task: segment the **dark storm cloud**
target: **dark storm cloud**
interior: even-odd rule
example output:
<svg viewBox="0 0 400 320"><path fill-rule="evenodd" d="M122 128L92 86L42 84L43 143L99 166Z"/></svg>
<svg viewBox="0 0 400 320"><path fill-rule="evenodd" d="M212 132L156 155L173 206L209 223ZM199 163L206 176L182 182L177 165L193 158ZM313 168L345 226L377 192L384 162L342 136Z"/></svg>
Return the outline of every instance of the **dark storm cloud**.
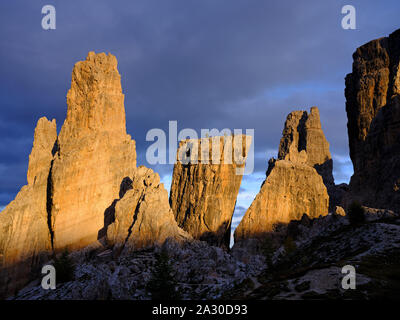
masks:
<svg viewBox="0 0 400 320"><path fill-rule="evenodd" d="M66 96L74 63L85 58L89 50L111 52L118 58L125 100L128 131L136 141L139 163L146 165L144 154L149 142L145 141L146 132L153 128L168 129L168 120L178 120L178 130L185 128L255 128L255 152L266 155L271 150L276 150L287 113L296 109L307 109L316 104L320 109L323 127L331 144L331 153L340 157L347 157L348 153L343 91L345 74L351 71L351 56L356 47L372 39L386 35L398 27L398 1L351 1L357 10L357 31L344 31L340 26L342 1L251 1L246 0L224 1L207 0L129 1L94 0L70 1L41 1L15 0L0 3L0 68L1 72L0 85L1 106L0 125L0 163L2 183L0 190L0 206L7 204L26 181L26 168L36 122L41 116L57 119L59 129L66 114ZM46 4L54 4L57 11L57 29L53 31L41 30L41 7ZM336 164L335 171L342 180L349 179L348 161ZM256 171L263 176L267 166L267 157L256 157ZM156 166L157 170L163 178L171 174L172 166Z"/></svg>

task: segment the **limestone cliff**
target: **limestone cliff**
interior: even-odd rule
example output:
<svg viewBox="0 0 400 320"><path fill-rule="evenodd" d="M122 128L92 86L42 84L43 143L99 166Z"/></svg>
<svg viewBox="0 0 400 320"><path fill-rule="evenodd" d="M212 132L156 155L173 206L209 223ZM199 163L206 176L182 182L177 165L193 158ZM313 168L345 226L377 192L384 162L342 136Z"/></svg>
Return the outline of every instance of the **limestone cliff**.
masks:
<svg viewBox="0 0 400 320"><path fill-rule="evenodd" d="M42 264L49 260L49 256L66 248L72 251L100 242L105 245L109 243L120 246L127 244L135 249L161 242L168 238L185 239L189 237L176 223L169 205L167 192L159 181L159 177L149 169L136 167L135 143L126 132L125 123L124 97L122 93L120 76L117 69L117 60L113 55L97 54L90 52L85 61L78 62L73 69L71 87L67 96L68 109L66 118L58 137L55 120L51 122L44 118L38 120L27 176L28 184L21 189L16 198L0 213L0 296L13 293L27 282L32 274L38 273Z"/></svg>
<svg viewBox="0 0 400 320"><path fill-rule="evenodd" d="M245 239L264 237L266 233L273 232L278 224L288 224L291 220L300 219L304 213L312 218L328 214L329 198L323 178L324 176L326 184L333 183L332 172L332 162L329 151L329 145L324 136L320 125L318 109L312 107L310 115L303 111L296 111L289 114L286 121L279 147L278 160L272 158L269 162L266 179L263 183L259 192L235 231L235 243Z"/></svg>
<svg viewBox="0 0 400 320"><path fill-rule="evenodd" d="M54 250L59 251L66 247L71 250L81 248L99 239L99 230L103 227L105 211L119 195L120 185L125 177L131 177L136 167L136 158L135 143L126 132L124 101L124 97L122 93L120 76L117 67L117 60L113 55L97 54L90 52L86 60L77 63L73 69L71 87L67 95L68 110L66 119L60 132L58 140L59 145L51 171L51 224L54 235Z"/></svg>
<svg viewBox="0 0 400 320"><path fill-rule="evenodd" d="M399 71L400 59L400 30L397 30L388 37L374 40L358 48L353 55L353 70L346 78L346 110L348 118L348 127L350 154L353 163L354 173L350 185L350 198L359 200L366 206L400 210L400 100L400 75Z"/></svg>
<svg viewBox="0 0 400 320"><path fill-rule="evenodd" d="M245 161L251 142L251 136L237 135L235 136L205 138L197 140L187 140L182 142L178 151L178 160L174 166L170 197L170 204L179 225L196 239L205 240L214 245L228 247L230 238L231 222L242 178Z"/></svg>
<svg viewBox="0 0 400 320"><path fill-rule="evenodd" d="M0 296L13 292L27 282L30 278L30 272L39 267L41 263L45 261L51 252L51 235L48 226L48 214L47 210L48 198L48 178L57 136L56 124L55 119L51 122L44 118L40 118L35 129L33 147L29 159L27 179L28 184L21 188L16 197L0 214Z"/></svg>

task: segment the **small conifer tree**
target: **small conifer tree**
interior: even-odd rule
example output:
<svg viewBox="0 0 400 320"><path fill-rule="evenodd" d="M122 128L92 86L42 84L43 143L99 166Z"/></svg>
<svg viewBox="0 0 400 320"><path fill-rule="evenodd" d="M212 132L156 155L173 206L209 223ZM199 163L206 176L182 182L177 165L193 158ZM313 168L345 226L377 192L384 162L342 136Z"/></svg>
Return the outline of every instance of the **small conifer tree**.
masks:
<svg viewBox="0 0 400 320"><path fill-rule="evenodd" d="M356 201L355 201L351 203L348 209L347 214L349 221L351 225L356 226L364 222L365 220L365 213L364 209L360 203Z"/></svg>
<svg viewBox="0 0 400 320"><path fill-rule="evenodd" d="M66 248L59 258L55 257L54 260L54 266L56 270L56 279L57 283L61 283L66 282L73 280L74 276L75 267L73 263L73 262L69 256L69 252Z"/></svg>
<svg viewBox="0 0 400 320"><path fill-rule="evenodd" d="M152 276L147 286L148 291L151 293L153 300L179 300L180 296L176 289L176 281L173 275L173 270L171 265L169 259L168 253L165 248L162 248L160 253L156 254L156 260L155 267L152 273Z"/></svg>

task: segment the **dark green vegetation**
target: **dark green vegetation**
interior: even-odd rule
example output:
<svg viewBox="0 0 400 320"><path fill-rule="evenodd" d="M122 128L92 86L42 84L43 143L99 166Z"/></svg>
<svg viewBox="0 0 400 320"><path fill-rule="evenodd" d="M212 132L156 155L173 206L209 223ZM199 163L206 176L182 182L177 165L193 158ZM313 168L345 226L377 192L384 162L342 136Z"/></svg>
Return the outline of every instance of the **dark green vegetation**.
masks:
<svg viewBox="0 0 400 320"><path fill-rule="evenodd" d="M54 260L54 266L56 270L56 279L57 283L61 283L70 281L74 279L74 275L75 267L71 259L70 259L68 250L66 249L61 255L59 258L55 257Z"/></svg>
<svg viewBox="0 0 400 320"><path fill-rule="evenodd" d="M176 289L176 283L175 279L173 275L173 269L170 263L168 254L166 250L162 248L160 253L156 254L156 261L152 277L147 286L147 290L151 293L153 300L179 300L180 296Z"/></svg>
<svg viewBox="0 0 400 320"><path fill-rule="evenodd" d="M365 211L361 204L355 201L351 203L347 211L347 215L350 223L351 225L356 226L361 224L365 222Z"/></svg>

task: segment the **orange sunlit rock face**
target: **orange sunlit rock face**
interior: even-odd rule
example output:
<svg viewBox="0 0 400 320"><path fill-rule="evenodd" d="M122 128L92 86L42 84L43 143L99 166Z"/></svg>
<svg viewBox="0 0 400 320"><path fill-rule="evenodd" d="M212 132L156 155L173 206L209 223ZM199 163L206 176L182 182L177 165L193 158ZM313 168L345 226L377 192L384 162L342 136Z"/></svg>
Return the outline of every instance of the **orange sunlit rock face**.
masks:
<svg viewBox="0 0 400 320"><path fill-rule="evenodd" d="M56 121L49 122L46 118L40 118L35 129L33 147L29 159L29 164L27 178L28 184L23 187L12 202L0 213L0 296L8 292L13 292L28 280L30 271L46 260L51 251L51 237L48 226L47 204L48 196L47 184L53 155L53 149L57 138Z"/></svg>
<svg viewBox="0 0 400 320"><path fill-rule="evenodd" d="M266 233L272 232L277 224L286 224L293 220L298 220L305 214L312 218L327 215L329 207L329 198L326 185L333 184L332 171L332 161L329 150L329 145L322 131L320 122L318 109L314 106L309 114L305 111L295 111L289 114L285 123L283 134L279 147L278 160L270 159L266 178L258 194L235 231L235 242L251 238L264 237Z"/></svg>
<svg viewBox="0 0 400 320"><path fill-rule="evenodd" d="M97 54L90 52L86 60L77 63L73 70L71 88L67 95L68 113L58 138L59 148L55 156L51 174L52 201L51 205L52 227L54 234L54 247L57 252L66 247L73 249L81 248L97 240L99 231L103 226L105 209L111 205L113 201L119 197L120 186L124 178L132 176L136 165L136 156L135 143L126 132L124 101L124 97L122 93L120 76L117 69L117 60L113 55Z"/></svg>
<svg viewBox="0 0 400 320"><path fill-rule="evenodd" d="M298 220L306 213L309 217L314 218L328 214L329 197L321 176L317 172L314 168L303 162L294 162L286 160L277 160L275 163L270 163L269 174L263 184L260 191L247 211L239 225L235 231L235 242L250 238L264 237L266 233L272 232L277 224L282 223L286 224L293 220Z"/></svg>
<svg viewBox="0 0 400 320"><path fill-rule="evenodd" d="M305 111L294 111L289 114L287 118L280 143L278 155L278 160L289 159L292 157L296 157L296 154L302 150L305 150L307 154L307 158L306 163L316 169L318 173L322 176L325 184L328 185L333 184L333 180L332 170L333 166L332 159L329 148L329 144L322 130L318 107L312 107L309 113Z"/></svg>
<svg viewBox="0 0 400 320"><path fill-rule="evenodd" d="M136 157L135 142L126 132L124 101L116 58L110 54L90 52L85 61L78 62L73 69L71 87L67 96L68 109L66 119L57 138L56 120L50 122L45 117L38 121L27 175L28 185L23 187L14 201L10 203L0 215L0 296L11 294L28 282L31 274L40 272L39 268L54 254L66 249L72 251L94 244L113 247L137 249L163 242L168 238L182 240L191 238L187 233L178 227L169 205L168 194L156 173L145 167L136 168Z"/></svg>
<svg viewBox="0 0 400 320"><path fill-rule="evenodd" d="M400 29L389 36L371 41L357 49L353 55L353 65L352 72L346 76L346 109L348 120L348 128L350 155L353 163L354 171L350 184L350 193L346 202L356 199L367 206L372 207L391 209L396 211L400 210L400 77Z"/></svg>
<svg viewBox="0 0 400 320"><path fill-rule="evenodd" d="M178 224L191 235L195 238L205 240L214 245L229 247L231 222L242 178L241 168L244 168L246 158L251 142L251 136L240 135L232 137L214 137L195 140L186 140L181 142L177 158L182 160L181 150L185 151L184 144L195 143L198 149L196 156L197 164L190 159L187 164L178 161L174 166L170 197L171 206ZM192 149L190 157L195 154ZM235 152L238 153L235 159Z"/></svg>

